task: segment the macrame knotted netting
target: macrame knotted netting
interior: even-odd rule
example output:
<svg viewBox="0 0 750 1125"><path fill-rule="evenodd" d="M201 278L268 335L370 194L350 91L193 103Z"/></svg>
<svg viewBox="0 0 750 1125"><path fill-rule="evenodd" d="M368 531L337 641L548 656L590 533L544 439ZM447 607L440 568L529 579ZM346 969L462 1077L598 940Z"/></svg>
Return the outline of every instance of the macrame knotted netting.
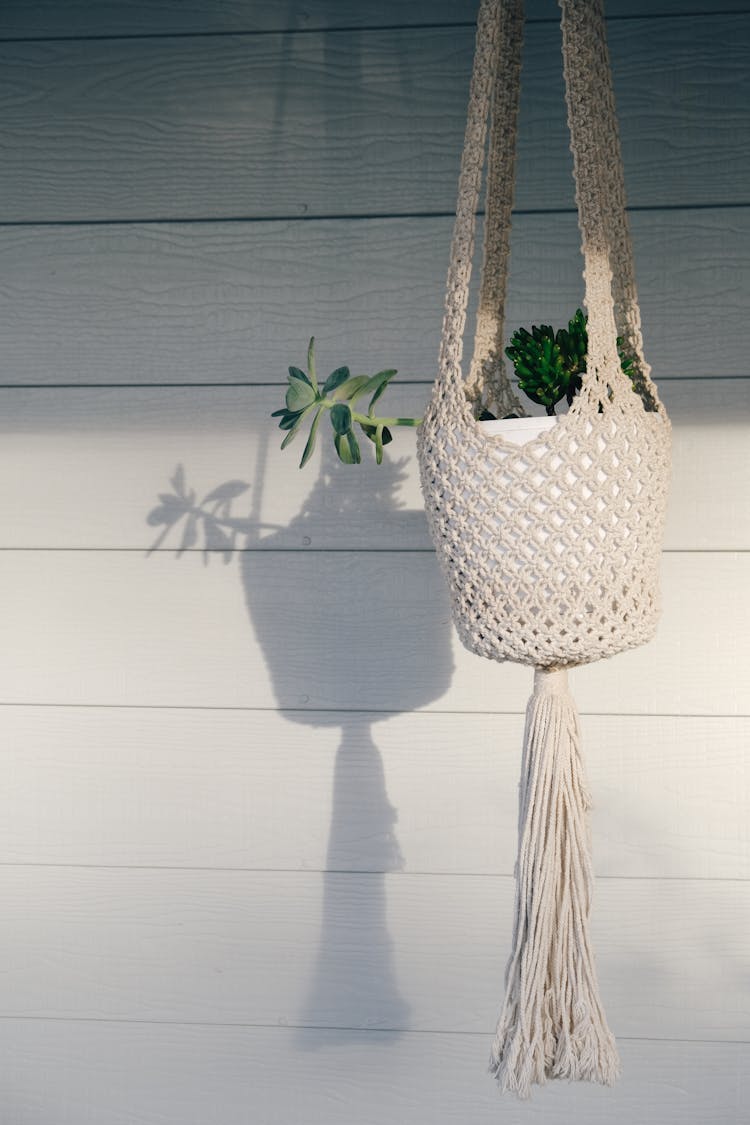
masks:
<svg viewBox="0 0 750 1125"><path fill-rule="evenodd" d="M588 357L582 388L554 427L521 447L483 431L476 415L488 404L499 414L523 412L505 371L502 356L523 22L523 0L481 0L437 379L418 437L418 458L429 527L450 592L454 624L464 645L481 656L533 665L539 670L528 713L524 756L514 949L508 968L505 999L491 1065L502 1087L526 1096L531 1083L550 1077L588 1078L611 1083L617 1071L616 1051L600 1005L588 933L591 875L583 828L587 809L575 707L558 670L610 656L651 639L659 613L658 572L670 468L670 425L644 357L612 85L601 0L561 0L564 70L588 313ZM460 367L490 105L492 116L486 191L484 247L474 352L467 380ZM635 362L633 380L622 372L618 354L617 335Z"/></svg>
<svg viewBox="0 0 750 1125"><path fill-rule="evenodd" d="M521 0L487 0L482 4L448 283L439 372L418 440L421 480L431 532L451 593L454 623L465 646L483 656L541 666L585 663L643 643L653 636L659 611L658 570L670 464L670 427L644 357L623 189L621 162L601 10L598 0L566 0L562 2L565 70L585 273L589 344L583 388L554 428L521 448L483 432L474 417L480 401L519 408L502 365L503 311L507 271L522 24ZM461 357L489 101L495 87L485 226L485 248L474 355L468 382L461 375ZM621 370L616 341L619 334L637 366L635 386Z"/></svg>

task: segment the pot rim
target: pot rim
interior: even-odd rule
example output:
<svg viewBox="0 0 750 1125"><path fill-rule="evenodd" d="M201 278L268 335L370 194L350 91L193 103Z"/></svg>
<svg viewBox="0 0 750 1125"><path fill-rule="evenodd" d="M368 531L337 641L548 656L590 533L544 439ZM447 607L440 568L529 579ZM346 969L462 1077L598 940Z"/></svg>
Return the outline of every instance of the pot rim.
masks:
<svg viewBox="0 0 750 1125"><path fill-rule="evenodd" d="M527 430L532 432L536 431L540 433L552 428L560 420L559 416L538 415L515 418L482 420L477 423L486 434L498 434L515 430Z"/></svg>

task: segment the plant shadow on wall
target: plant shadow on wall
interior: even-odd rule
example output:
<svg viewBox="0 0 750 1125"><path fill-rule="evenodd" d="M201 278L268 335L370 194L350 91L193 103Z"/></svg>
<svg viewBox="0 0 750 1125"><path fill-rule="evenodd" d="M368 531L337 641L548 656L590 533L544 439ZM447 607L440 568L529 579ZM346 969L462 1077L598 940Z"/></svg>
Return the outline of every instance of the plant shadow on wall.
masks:
<svg viewBox="0 0 750 1125"><path fill-rule="evenodd" d="M289 1022L300 1023L299 1045L308 1048L318 1043L302 1029L312 1026L331 1028L325 1043L351 1039L349 1028L378 1028L374 1043L388 1042L409 1026L410 1007L400 992L387 920L386 875L404 868L396 831L397 812L388 799L383 762L374 734L375 723L428 704L447 690L453 671L448 605L419 621L418 632L404 627L424 579L422 568L409 567L410 554L395 556L386 551L289 549L318 539L323 526L342 528L360 523L365 510L369 526L389 528L387 544L397 544L410 525L423 524L424 512L400 507L398 493L407 459L372 466L369 480L336 460L333 448L324 450L319 476L297 515L284 527L262 523L260 510L268 438L260 438L250 514L236 515L250 488L240 480L226 481L199 499L180 466L147 521L160 531L151 551L177 543L177 554L203 552L204 561L232 561L236 554L250 620L264 655L280 710L288 721L315 727L342 728L335 763L327 854L323 878L321 931L308 994Z"/></svg>

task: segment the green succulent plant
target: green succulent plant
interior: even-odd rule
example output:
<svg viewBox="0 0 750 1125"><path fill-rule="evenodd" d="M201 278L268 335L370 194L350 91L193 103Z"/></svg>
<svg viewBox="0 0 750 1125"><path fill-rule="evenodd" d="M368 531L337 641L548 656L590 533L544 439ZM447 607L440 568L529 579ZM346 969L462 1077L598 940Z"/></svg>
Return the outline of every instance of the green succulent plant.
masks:
<svg viewBox="0 0 750 1125"><path fill-rule="evenodd" d="M564 399L570 404L582 386L582 376L586 371L588 341L586 316L579 307L567 327L555 332L550 325L532 326L531 332L524 328L518 329L513 335L506 353L513 363L520 389L534 402L544 406L548 415L554 415L556 405ZM621 349L623 342L618 336L617 345L622 371L633 380L634 389L644 397L644 403L649 410L642 388L638 384L634 357L625 354Z"/></svg>
<svg viewBox="0 0 750 1125"><path fill-rule="evenodd" d="M314 450L321 418L328 412L334 444L339 459L346 464L361 463L361 451L355 427L375 446L375 459L378 464L382 463L384 446L392 441L391 427L399 426L416 427L422 419L403 417L381 417L375 414L375 407L396 372L390 368L371 376L363 375L352 376L347 366L336 368L319 387L316 375L314 338L310 339L308 350L308 374L294 366L289 367L285 406L271 415L279 418L279 428L287 432L282 444L283 450L308 423L309 432L300 463L300 469L308 462ZM355 408L359 398L370 396L366 414Z"/></svg>
<svg viewBox="0 0 750 1125"><path fill-rule="evenodd" d="M332 439L339 459L345 464L359 464L362 458L357 430L374 445L376 463L382 464L384 446L392 441L391 428L396 426L415 427L422 423L419 417L383 417L375 414L375 407L396 372L389 368L371 376L351 374L348 366L335 369L319 387L316 375L315 342L311 337L308 349L308 373L295 366L289 367L285 406L271 415L279 419L279 428L286 432L281 448L285 449L302 429L310 427L300 462L300 469L308 462L315 448L321 417L329 413ZM555 331L549 324L516 329L505 354L512 360L520 389L531 401L544 406L548 415L554 415L557 404L565 399L569 406L580 389L586 369L588 341L586 316L579 307L566 328ZM617 346L622 370L631 379L634 391L640 395L646 411L657 410L657 404L633 357L622 351L622 339L617 337ZM356 408L358 400L370 396L366 414ZM478 420L493 419L493 414L483 410Z"/></svg>

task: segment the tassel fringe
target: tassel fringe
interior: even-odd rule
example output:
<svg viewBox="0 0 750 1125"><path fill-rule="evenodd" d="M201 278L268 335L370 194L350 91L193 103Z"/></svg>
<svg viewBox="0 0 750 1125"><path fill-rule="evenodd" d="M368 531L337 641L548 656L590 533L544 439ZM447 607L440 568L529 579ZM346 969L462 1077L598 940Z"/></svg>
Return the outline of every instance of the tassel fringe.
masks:
<svg viewBox="0 0 750 1125"><path fill-rule="evenodd" d="M533 694L527 708L519 808L519 854L516 872L516 906L511 956L506 971L506 994L491 1053L490 1068L502 1091L529 1098L532 1084L542 1084L549 1078L592 1081L611 1086L619 1075L619 1059L614 1038L609 1029L600 998L589 929L593 877L586 815L590 807L581 757L578 715L568 688L566 670L536 669Z"/></svg>

